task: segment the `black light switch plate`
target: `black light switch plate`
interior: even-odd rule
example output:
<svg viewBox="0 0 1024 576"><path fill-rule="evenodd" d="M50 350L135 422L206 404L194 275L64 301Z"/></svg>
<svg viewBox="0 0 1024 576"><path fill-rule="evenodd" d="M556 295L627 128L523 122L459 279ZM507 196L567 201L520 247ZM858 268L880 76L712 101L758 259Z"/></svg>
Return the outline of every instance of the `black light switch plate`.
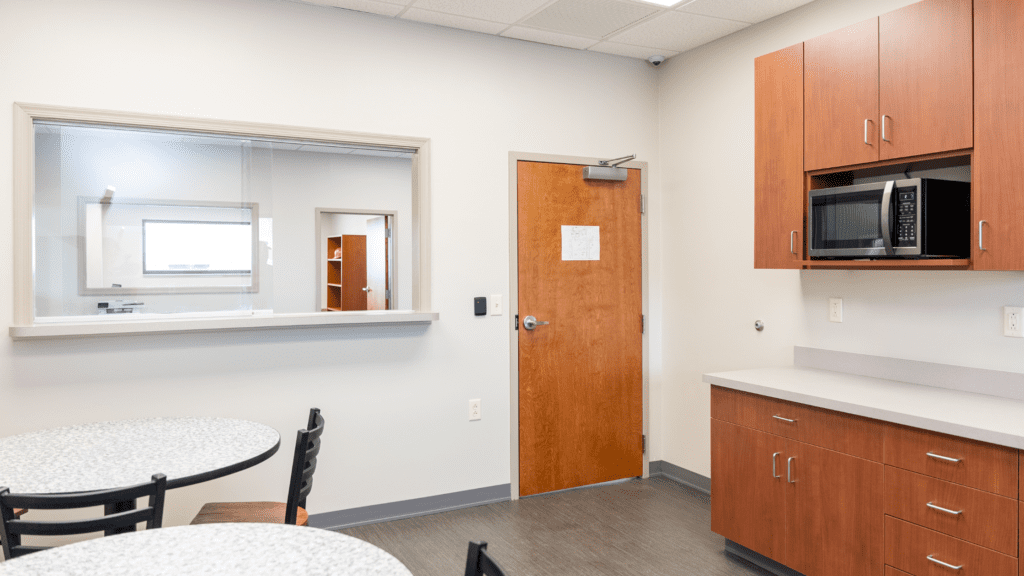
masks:
<svg viewBox="0 0 1024 576"><path fill-rule="evenodd" d="M477 316L481 316L486 315L487 311L487 306L486 297L474 297L474 314Z"/></svg>

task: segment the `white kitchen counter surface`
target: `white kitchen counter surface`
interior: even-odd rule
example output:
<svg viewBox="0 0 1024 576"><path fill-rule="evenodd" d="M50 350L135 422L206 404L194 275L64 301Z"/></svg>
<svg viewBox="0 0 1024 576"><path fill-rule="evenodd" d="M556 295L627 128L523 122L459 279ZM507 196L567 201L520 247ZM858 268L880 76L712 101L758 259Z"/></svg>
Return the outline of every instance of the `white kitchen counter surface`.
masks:
<svg viewBox="0 0 1024 576"><path fill-rule="evenodd" d="M1024 450L1024 401L988 395L810 368L796 367L754 369L704 374L703 382L718 386L880 420Z"/></svg>

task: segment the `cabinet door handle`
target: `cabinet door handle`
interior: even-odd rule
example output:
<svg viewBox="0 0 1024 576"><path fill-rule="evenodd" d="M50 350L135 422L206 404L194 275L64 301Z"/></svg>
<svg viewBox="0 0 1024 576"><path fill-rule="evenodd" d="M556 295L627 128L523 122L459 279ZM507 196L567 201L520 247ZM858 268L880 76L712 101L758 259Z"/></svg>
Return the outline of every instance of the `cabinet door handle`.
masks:
<svg viewBox="0 0 1024 576"><path fill-rule="evenodd" d="M926 505L929 508L949 514L954 515L959 515L963 513L963 510L956 511L945 508L935 505L929 501Z"/></svg>
<svg viewBox="0 0 1024 576"><path fill-rule="evenodd" d="M790 457L787 461L787 481L790 483L796 483L796 481L792 479L791 472L791 464L795 457Z"/></svg>
<svg viewBox="0 0 1024 576"><path fill-rule="evenodd" d="M887 116L883 114L881 125L881 136L883 141L888 142L892 142L886 136L886 122Z"/></svg>
<svg viewBox="0 0 1024 576"><path fill-rule="evenodd" d="M790 423L795 423L796 421L797 420L791 419L790 419L777 415L773 415L773 418Z"/></svg>
<svg viewBox="0 0 1024 576"><path fill-rule="evenodd" d="M868 128L869 123L870 119L865 119L864 122L864 144L870 146Z"/></svg>
<svg viewBox="0 0 1024 576"><path fill-rule="evenodd" d="M944 461L954 463L958 463L962 461L962 459L953 458L936 454L928 451L927 456Z"/></svg>
<svg viewBox="0 0 1024 576"><path fill-rule="evenodd" d="M980 220L978 226L979 246L979 250L985 251L983 243L983 225L988 222L984 220Z"/></svg>
<svg viewBox="0 0 1024 576"><path fill-rule="evenodd" d="M933 562L950 569L957 570L962 569L963 565L957 566L952 565L934 558L933 555L927 555L927 559Z"/></svg>
<svg viewBox="0 0 1024 576"><path fill-rule="evenodd" d="M777 474L776 468L777 456L781 454L781 452L776 452L772 454L772 474L773 478L781 478L781 475Z"/></svg>
<svg viewBox="0 0 1024 576"><path fill-rule="evenodd" d="M797 230L793 230L792 232L791 230L790 241L790 250L792 254L796 254L795 249L795 238L798 232Z"/></svg>

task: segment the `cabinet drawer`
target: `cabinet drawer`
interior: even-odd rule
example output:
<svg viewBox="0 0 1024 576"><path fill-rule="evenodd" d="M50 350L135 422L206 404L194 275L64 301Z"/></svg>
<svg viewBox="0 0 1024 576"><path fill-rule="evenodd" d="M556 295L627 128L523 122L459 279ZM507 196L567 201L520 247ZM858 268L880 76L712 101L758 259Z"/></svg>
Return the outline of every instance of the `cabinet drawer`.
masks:
<svg viewBox="0 0 1024 576"><path fill-rule="evenodd" d="M824 409L719 387L711 386L711 414L713 418L752 428L839 452L882 463L884 425L878 421Z"/></svg>
<svg viewBox="0 0 1024 576"><path fill-rule="evenodd" d="M960 576L1017 576L1017 559L910 523L887 516L885 520L885 546L886 564L916 576L949 576L953 574ZM960 569L943 566L939 561Z"/></svg>
<svg viewBox="0 0 1024 576"><path fill-rule="evenodd" d="M885 514L1012 556L1017 556L1018 534L1018 501L893 467L885 466ZM948 511L929 507L928 503Z"/></svg>
<svg viewBox="0 0 1024 576"><path fill-rule="evenodd" d="M1018 495L1018 459L1017 450L913 428L889 424L885 428L884 463L896 467L1016 499Z"/></svg>

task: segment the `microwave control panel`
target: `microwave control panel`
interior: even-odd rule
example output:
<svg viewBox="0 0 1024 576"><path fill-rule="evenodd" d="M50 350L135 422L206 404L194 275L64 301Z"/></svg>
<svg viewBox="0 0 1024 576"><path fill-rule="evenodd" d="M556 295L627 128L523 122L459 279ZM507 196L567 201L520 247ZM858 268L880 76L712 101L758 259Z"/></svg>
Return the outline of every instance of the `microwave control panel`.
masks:
<svg viewBox="0 0 1024 576"><path fill-rule="evenodd" d="M917 194L913 189L908 191L898 191L897 245L906 245L915 246L917 243Z"/></svg>

